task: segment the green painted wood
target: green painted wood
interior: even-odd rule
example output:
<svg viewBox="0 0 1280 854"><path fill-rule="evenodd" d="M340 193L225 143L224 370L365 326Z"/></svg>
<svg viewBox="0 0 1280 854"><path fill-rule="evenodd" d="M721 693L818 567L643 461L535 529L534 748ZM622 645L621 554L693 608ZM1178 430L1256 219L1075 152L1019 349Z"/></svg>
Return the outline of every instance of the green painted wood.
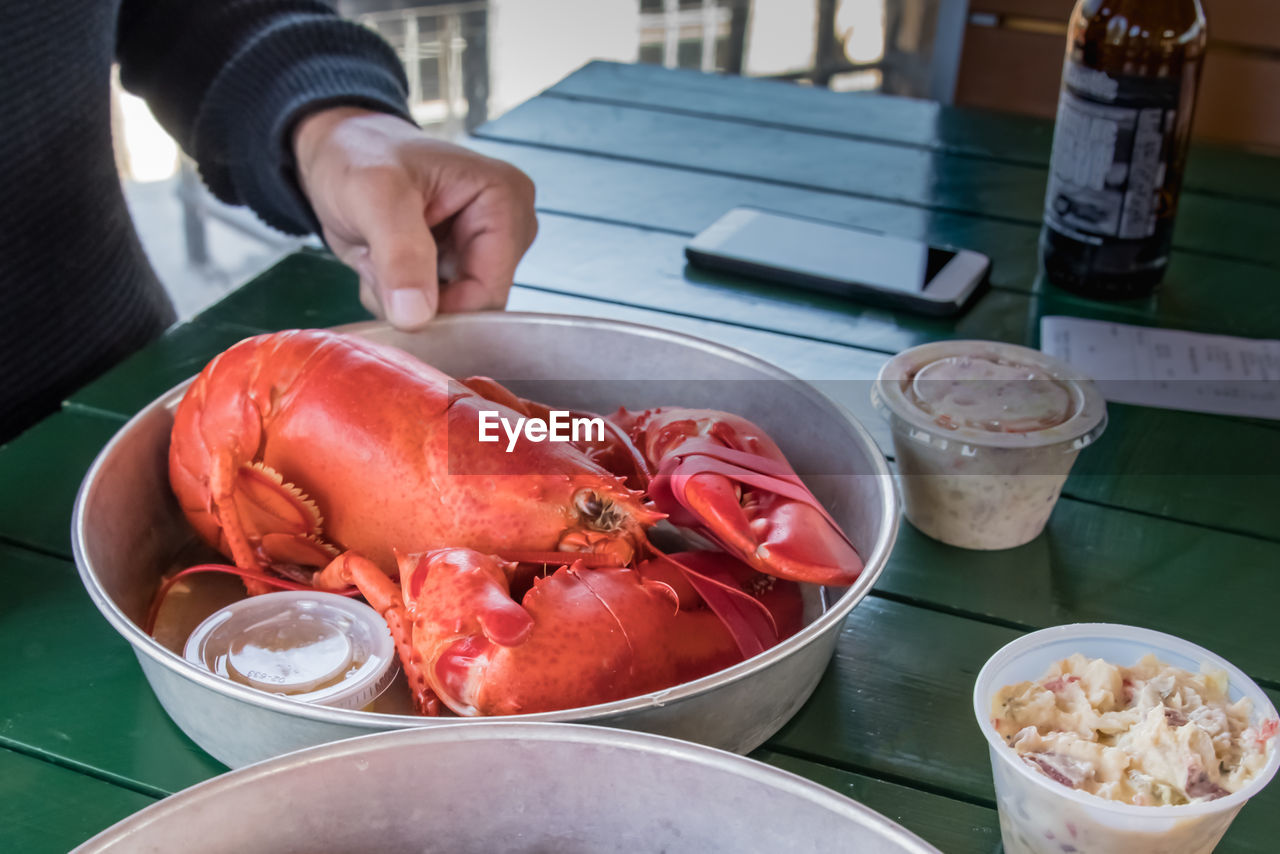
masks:
<svg viewBox="0 0 1280 854"><path fill-rule="evenodd" d="M237 325L221 325L198 319L175 327L159 339L131 356L69 397L65 407L73 411L131 416L161 395L198 373L210 359L236 342L252 334L255 330Z"/></svg>
<svg viewBox="0 0 1280 854"><path fill-rule="evenodd" d="M760 749L751 754L752 758L819 783L872 809L908 829L947 854L994 854L999 850L1000 831L996 812L992 809L846 771L765 749Z"/></svg>
<svg viewBox="0 0 1280 854"><path fill-rule="evenodd" d="M853 610L842 631L835 656L811 700L765 747L797 757L821 757L821 763L891 781L911 781L911 785L993 807L994 797L987 746L972 713L972 689L977 673L992 653L1018 636L1018 631L870 596ZM1246 806L1219 847L1218 852L1270 852L1280 834L1280 786L1271 785ZM1273 703L1280 701L1279 692L1269 691ZM939 573L951 568L938 565Z"/></svg>
<svg viewBox="0 0 1280 854"><path fill-rule="evenodd" d="M24 545L70 558L70 524L75 495L90 465L101 449L122 425L121 418L106 415L65 411L51 416L12 442L0 448L0 540Z"/></svg>
<svg viewBox="0 0 1280 854"><path fill-rule="evenodd" d="M937 542L904 522L888 565L876 588L877 592L1027 629L1076 622L1113 622L1144 626L1177 635L1217 652L1260 681L1280 688L1280 642L1240 627L1269 625L1280 597L1280 543L1223 532L1071 500L1059 500L1043 535L1022 547L994 552L960 549Z"/></svg>
<svg viewBox="0 0 1280 854"><path fill-rule="evenodd" d="M517 271L517 283L543 290L609 300L623 304L724 321L784 333L889 352L940 338L983 338L1035 344L1043 315L1062 314L1139 324L1259 336L1280 335L1280 301L1260 299L1244 306L1219 300L1207 289L1189 295L1171 287L1157 299L1118 304L1085 300L1046 286L1032 298L995 288L956 318L933 318L864 306L854 302L735 275L710 272L688 266L683 254L687 236L545 213L540 215L540 235Z"/></svg>
<svg viewBox="0 0 1280 854"><path fill-rule="evenodd" d="M286 257L258 278L271 283L270 287L240 288L200 314L197 319L209 323L243 326L256 331L271 331L290 328L323 328L373 319L359 303L357 278L348 268L335 262L329 252L306 250Z"/></svg>
<svg viewBox="0 0 1280 854"><path fill-rule="evenodd" d="M325 327L372 319L358 302L355 276L349 269L324 253L305 251L291 255L185 324L178 326L69 398L69 406L74 409L132 415L168 390L199 372L213 357L241 339L257 333L288 328Z"/></svg>
<svg viewBox="0 0 1280 854"><path fill-rule="evenodd" d="M69 562L0 544L0 574L7 594L0 603L0 649L7 651L0 699L0 737L6 745L21 745L24 752L40 754L67 765L93 768L142 790L171 793L222 772L226 768L203 752L171 722L150 689L128 644L114 631L87 597L74 566Z"/></svg>
<svg viewBox="0 0 1280 854"><path fill-rule="evenodd" d="M616 105L544 97L531 100L478 129L480 138L552 147L559 150L606 155L633 160L918 205L934 210L966 212L1035 225L1040 224L1047 169L1037 166L981 159L889 143L823 135L779 127L751 126L749 132L732 120L668 113ZM1274 265L1280 264L1280 245L1269 238L1275 207L1263 202L1191 194L1181 200L1174 244L1184 250Z"/></svg>
<svg viewBox="0 0 1280 854"><path fill-rule="evenodd" d="M936 211L908 204L758 181L750 178L716 174L485 139L471 139L467 144L482 153L517 164L536 181L539 209L694 235L734 206L752 206L847 224L854 227L954 246L979 249L992 257L992 282L997 286L1029 292L1039 271L1035 246L1039 227L990 219L978 214Z"/></svg>
<svg viewBox="0 0 1280 854"><path fill-rule="evenodd" d="M1157 317L1160 323L1228 334L1266 336L1280 334L1280 301L1258 299L1258 295L1280 289L1280 270L1257 265L1175 251L1160 293L1154 298L1108 305L1076 298L1038 280L1038 227L840 194L835 194L745 179L479 139L474 147L487 154L514 162L537 182L544 222L559 213L668 231L683 242L734 206L748 205L822 219L942 245L960 246L986 253L992 260L991 282L996 288L1040 294L1069 313L1106 315L1141 322Z"/></svg>
<svg viewBox="0 0 1280 854"><path fill-rule="evenodd" d="M1047 165L1052 142L1053 123L1029 116L945 106L925 100L868 93L839 93L781 82L711 75L689 70L596 61L583 67L548 90L551 95L784 126L858 138L865 138L992 159ZM1185 178L1186 191L1280 202L1280 159L1207 143L1193 144Z"/></svg>
<svg viewBox="0 0 1280 854"><path fill-rule="evenodd" d="M154 798L0 747L0 843L7 851L25 854L62 854L119 821L155 802Z"/></svg>
<svg viewBox="0 0 1280 854"><path fill-rule="evenodd" d="M958 319L936 319L868 307L822 294L793 290L739 276L708 272L687 266L682 252L687 238L666 233L542 213L539 236L517 271L517 283L544 291L596 298L641 308L648 308L888 352L893 352L938 338L973 337L1022 342L1037 324L1040 305L1023 295L993 289Z"/></svg>
<svg viewBox="0 0 1280 854"><path fill-rule="evenodd" d="M1103 437L1077 459L1066 493L1082 499L1270 539L1280 539L1280 528L1276 524L1276 496L1280 494L1280 456L1274 450L1280 438L1280 422L1242 419L1115 404L1108 405L1109 422Z"/></svg>

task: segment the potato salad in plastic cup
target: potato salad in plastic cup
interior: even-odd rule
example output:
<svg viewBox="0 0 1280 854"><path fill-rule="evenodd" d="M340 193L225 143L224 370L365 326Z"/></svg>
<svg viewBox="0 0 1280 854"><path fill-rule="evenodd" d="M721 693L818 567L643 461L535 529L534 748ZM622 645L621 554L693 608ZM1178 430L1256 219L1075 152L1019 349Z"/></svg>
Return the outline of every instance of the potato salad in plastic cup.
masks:
<svg viewBox="0 0 1280 854"><path fill-rule="evenodd" d="M997 652L978 675L974 696L975 715L989 743L1004 849L1009 854L1162 854L1211 852L1243 805L1271 779L1280 764L1277 713L1264 692L1241 671L1206 650L1175 637L1146 629L1108 624L1078 624L1026 634Z"/></svg>

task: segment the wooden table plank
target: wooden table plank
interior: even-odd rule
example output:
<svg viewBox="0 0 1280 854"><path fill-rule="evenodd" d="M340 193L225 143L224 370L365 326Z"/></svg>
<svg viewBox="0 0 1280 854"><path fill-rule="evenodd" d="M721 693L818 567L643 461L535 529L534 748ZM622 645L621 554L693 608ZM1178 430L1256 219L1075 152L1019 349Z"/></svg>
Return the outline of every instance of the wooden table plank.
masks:
<svg viewBox="0 0 1280 854"><path fill-rule="evenodd" d="M1138 625L1176 634L1222 655L1260 682L1280 688L1280 644L1239 627L1269 625L1280 597L1280 578L1273 570L1280 562L1280 543L1211 530L1072 500L1060 500L1042 536L1021 547L993 552L960 549L937 542L904 522L887 568L876 586L877 592L1029 630L1071 622L1109 622Z"/></svg>
<svg viewBox="0 0 1280 854"><path fill-rule="evenodd" d="M273 284L268 288L240 288L201 313L197 320L227 326L241 326L254 331L271 331L289 328L322 328L368 320L373 318L358 302L356 277L326 251L308 249L287 256L262 275Z"/></svg>
<svg viewBox="0 0 1280 854"><path fill-rule="evenodd" d="M485 154L512 162L528 173L538 187L538 207L544 211L596 218L693 236L734 206L752 206L833 221L864 229L982 251L992 257L992 282L997 286L1029 292L1039 271L1035 247L1039 230L1036 226L990 219L979 214L929 210L922 207L877 199L756 181L748 178L702 172L478 138L469 140L468 146Z"/></svg>
<svg viewBox="0 0 1280 854"><path fill-rule="evenodd" d="M90 465L103 446L123 424L123 416L76 412L61 412L49 417L12 442L0 447L0 542L10 542L67 558L71 558L70 535L71 514L76 493Z"/></svg>
<svg viewBox="0 0 1280 854"><path fill-rule="evenodd" d="M349 269L326 254L307 250L287 256L272 268L201 313L194 321L181 325L68 398L73 410L131 416L164 392L199 372L214 356L241 339L262 332L288 328L324 327L369 320L372 316L358 303L355 276Z"/></svg>
<svg viewBox="0 0 1280 854"><path fill-rule="evenodd" d="M124 788L0 747L0 842L8 851L29 854L65 852L133 813L154 803L155 798Z"/></svg>
<svg viewBox="0 0 1280 854"><path fill-rule="evenodd" d="M94 381L79 390L68 398L69 410L90 414L97 413L131 416L162 394L199 372L215 355L243 338L261 331L242 325L221 324L198 318L173 329L152 344L135 353Z"/></svg>
<svg viewBox="0 0 1280 854"><path fill-rule="evenodd" d="M1078 299L1038 280L1037 226L986 219L976 215L931 211L908 205L718 175L477 139L473 147L487 154L509 160L528 172L538 185L544 223L559 213L666 231L683 243L735 205L749 205L823 219L938 244L959 246L983 252L992 258L991 282L996 288L1041 294L1072 314L1091 313L1143 322L1156 317L1161 324L1223 333L1265 336L1280 334L1280 302L1257 299L1257 295L1280 288L1280 270L1176 251L1159 294L1150 299L1108 304Z"/></svg>
<svg viewBox="0 0 1280 854"><path fill-rule="evenodd" d="M22 745L24 752L40 754L72 767L87 767L139 789L162 796L224 771L226 767L203 752L170 721L145 680L133 652L91 603L72 564L63 560L0 544L0 573L7 593L0 604L0 648L6 650L4 689L0 694L0 737L6 745Z"/></svg>
<svg viewBox="0 0 1280 854"><path fill-rule="evenodd" d="M1040 224L1047 170L1042 167L973 158L879 142L827 136L788 128L751 127L749 133L732 120L675 114L559 98L535 98L481 127L475 134L481 138L541 146L752 179L787 186L844 193L922 206L933 210L980 213L988 217L1035 225ZM1191 194L1181 200L1174 242L1183 250L1280 266L1280 245L1269 239L1274 207L1266 203Z"/></svg>
<svg viewBox="0 0 1280 854"><path fill-rule="evenodd" d="M1081 299L1052 288L1032 297L996 289L981 296L967 311L955 318L933 318L869 307L820 293L803 291L730 274L708 272L687 265L683 253L687 236L544 213L540 217L540 235L517 271L517 281L525 286L716 320L887 352L942 338L984 338L1023 343L1038 341L1040 317L1056 313L1097 319L1266 337L1280 331L1280 301L1266 300L1236 306L1214 298L1211 292L1187 295L1172 288L1151 302L1113 304Z"/></svg>
<svg viewBox="0 0 1280 854"><path fill-rule="evenodd" d="M994 290L981 297L974 306L957 319L936 319L866 306L822 294L782 288L733 275L708 272L687 266L682 252L687 238L665 233L553 215L540 215L540 235L517 271L517 283L540 290L606 300L640 308L651 308L687 316L716 319L739 325L890 353L939 338L985 338L1023 342L1038 322L1039 303L1021 294Z"/></svg>
<svg viewBox="0 0 1280 854"><path fill-rule="evenodd" d="M995 804L987 746L974 718L972 706L973 680L990 655L1020 634L1015 630L871 597L858 604L843 628L836 654L810 702L765 747L792 755L819 757L827 764L887 780L910 780L912 785L990 806ZM1246 806L1216 851L1221 852L1270 852L1280 832L1280 786L1270 786ZM1280 693L1268 691L1273 703L1280 700Z"/></svg>
<svg viewBox="0 0 1280 854"><path fill-rule="evenodd" d="M1041 166L1048 165L1053 133L1053 123L1035 117L941 105L931 101L873 93L839 93L782 82L726 76L648 65L593 61L556 84L546 94L661 110L714 116L746 122L782 126ZM1280 202L1280 159L1207 143L1193 145L1184 182L1188 192Z"/></svg>
<svg viewBox="0 0 1280 854"><path fill-rule="evenodd" d="M752 758L819 783L865 805L907 828L947 854L994 854L999 850L1000 834L997 814L993 809L887 782L765 749L750 754Z"/></svg>
<svg viewBox="0 0 1280 854"><path fill-rule="evenodd" d="M971 695L975 676L992 653L1021 634L1015 630L869 596L853 610L842 631L836 653L812 700L765 746L801 756L820 756L828 764L890 780L919 781L942 793L972 799L995 806L987 749L973 716Z"/></svg>

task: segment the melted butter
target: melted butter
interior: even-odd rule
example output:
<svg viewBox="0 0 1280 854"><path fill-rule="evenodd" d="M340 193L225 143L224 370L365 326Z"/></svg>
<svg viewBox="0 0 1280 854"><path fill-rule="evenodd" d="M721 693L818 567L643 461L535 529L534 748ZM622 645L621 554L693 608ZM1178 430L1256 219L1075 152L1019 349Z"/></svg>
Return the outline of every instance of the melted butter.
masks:
<svg viewBox="0 0 1280 854"><path fill-rule="evenodd" d="M1002 359L993 355L949 356L924 366L908 380L907 397L922 411L931 416L939 426L948 429L971 428L990 432L1023 433L1047 429L1064 423L1072 417L1074 410L1073 396L1066 386L1039 368Z"/></svg>

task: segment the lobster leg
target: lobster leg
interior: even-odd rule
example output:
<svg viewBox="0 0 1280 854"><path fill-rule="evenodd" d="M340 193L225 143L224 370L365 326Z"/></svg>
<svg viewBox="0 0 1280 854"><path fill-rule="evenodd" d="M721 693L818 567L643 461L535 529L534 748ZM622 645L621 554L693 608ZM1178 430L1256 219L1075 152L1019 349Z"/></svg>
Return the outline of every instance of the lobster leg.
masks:
<svg viewBox="0 0 1280 854"><path fill-rule="evenodd" d="M773 630L772 645L798 632L803 626L803 601L798 583L760 573L728 553L714 551L694 551L677 553L643 562L635 568L646 581L666 583L678 597L680 609L686 614L710 610L690 577L708 577L736 587L759 602L770 614Z"/></svg>
<svg viewBox="0 0 1280 854"><path fill-rule="evenodd" d="M371 561L353 552L347 552L334 559L322 570L313 576L312 581L317 589L337 592L354 585L370 605L382 615L395 642L398 654L412 693L415 706L421 715L436 716L442 712L439 700L431 689L419 659L415 653L411 633L411 624L400 588Z"/></svg>

